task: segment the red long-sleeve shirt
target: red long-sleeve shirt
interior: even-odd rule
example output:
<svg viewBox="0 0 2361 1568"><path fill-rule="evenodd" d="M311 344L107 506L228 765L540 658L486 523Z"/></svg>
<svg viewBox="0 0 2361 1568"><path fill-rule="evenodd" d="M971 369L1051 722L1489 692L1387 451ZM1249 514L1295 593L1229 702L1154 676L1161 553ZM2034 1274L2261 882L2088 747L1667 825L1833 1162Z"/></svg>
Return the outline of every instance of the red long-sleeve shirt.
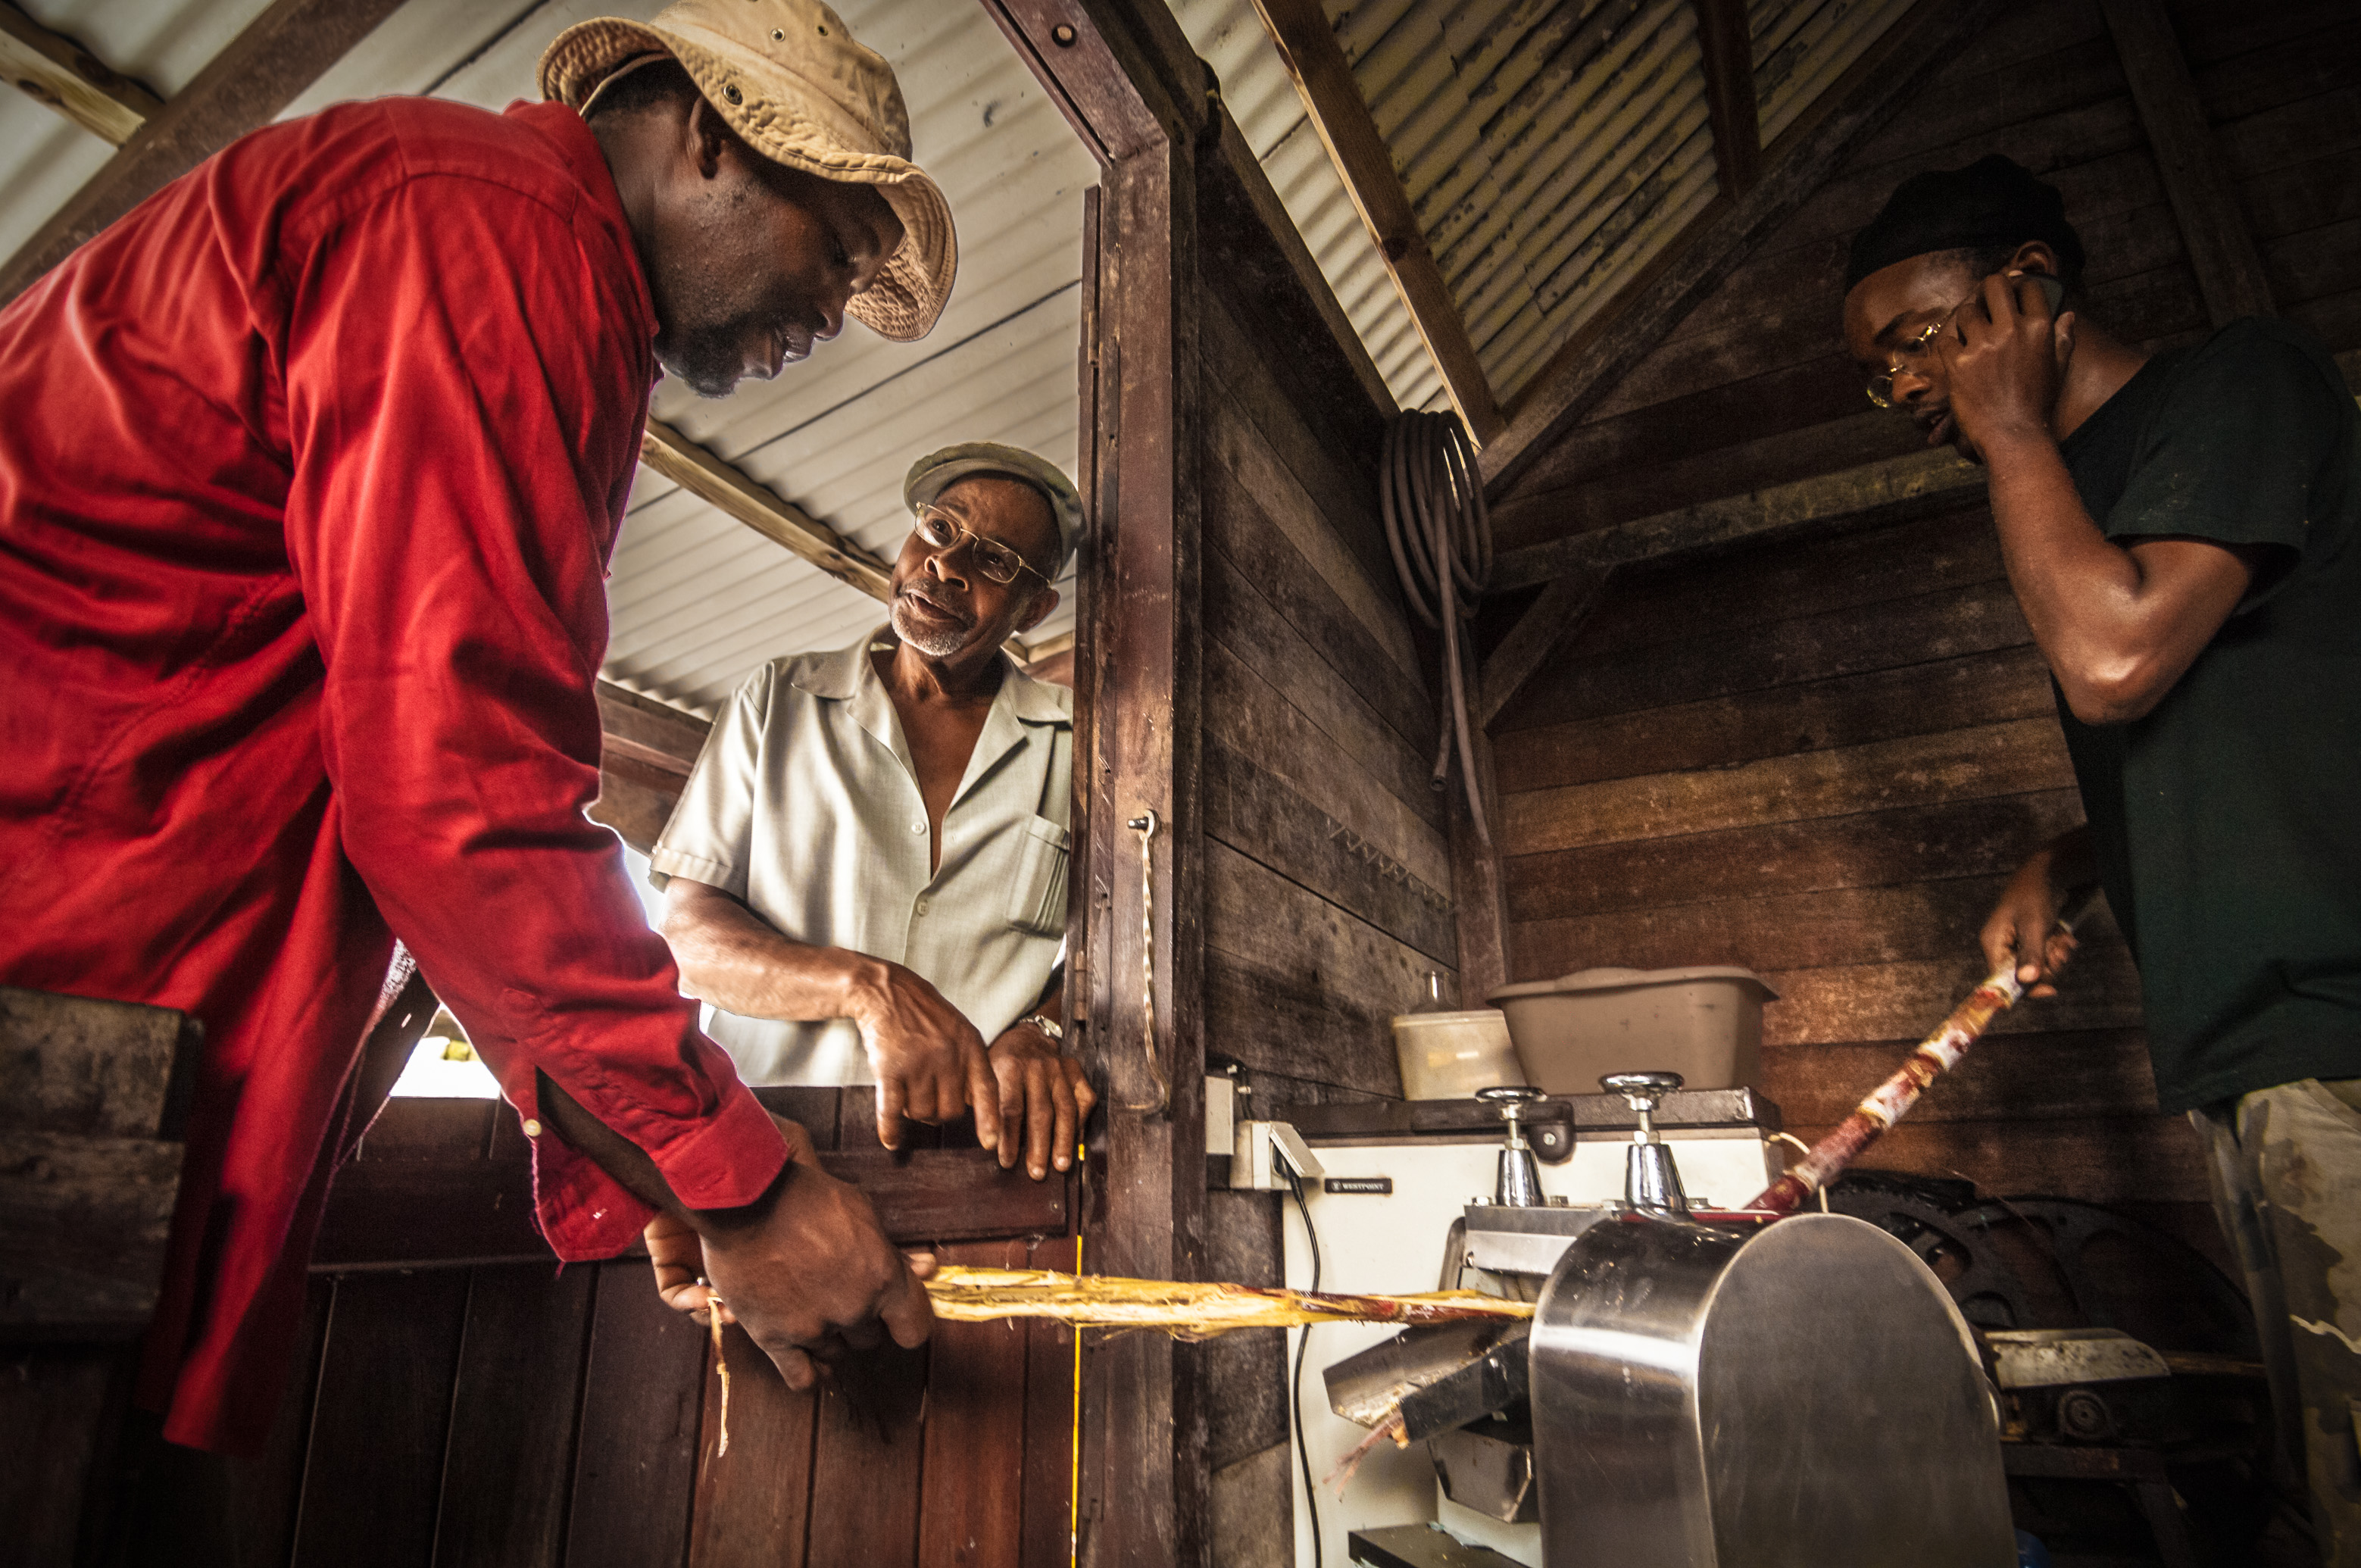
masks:
<svg viewBox="0 0 2361 1568"><path fill-rule="evenodd" d="M258 1444L278 1403L330 1161L323 1149L398 933L533 1127L536 1068L646 1151L691 1207L749 1202L775 1177L785 1146L723 1055L698 1033L664 946L644 927L611 835L586 821L601 740L592 692L608 630L603 590L653 379L654 313L598 143L570 108L519 104L503 116L430 100L391 99L341 107L251 135L140 206L0 314L0 982L183 1008L207 1030L179 1207L142 1388L175 1441L216 1448ZM586 1159L551 1137L537 1143L536 1193L542 1224L561 1257L610 1255L636 1234L648 1211Z"/></svg>

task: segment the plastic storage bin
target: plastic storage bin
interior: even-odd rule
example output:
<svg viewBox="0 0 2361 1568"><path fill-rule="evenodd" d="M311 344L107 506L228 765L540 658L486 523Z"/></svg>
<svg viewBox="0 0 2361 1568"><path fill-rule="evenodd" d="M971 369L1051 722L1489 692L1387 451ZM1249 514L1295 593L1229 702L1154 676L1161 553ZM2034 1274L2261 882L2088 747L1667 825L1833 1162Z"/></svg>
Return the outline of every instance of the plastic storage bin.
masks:
<svg viewBox="0 0 2361 1568"><path fill-rule="evenodd" d="M1484 1087L1526 1083L1527 1080L1512 1046L1508 1023L1499 1009L1405 1014L1391 1020L1405 1097L1412 1100L1466 1099Z"/></svg>
<svg viewBox="0 0 2361 1568"><path fill-rule="evenodd" d="M1488 997L1504 1012L1514 1047L1528 1081L1552 1094L1596 1094L1601 1076L1623 1071L1666 1070L1679 1073L1689 1089L1724 1089L1753 1085L1759 1076L1763 1003L1777 995L1751 970L1733 967L1697 967L1649 971L1617 968L1587 969L1550 981L1513 984L1496 991Z"/></svg>

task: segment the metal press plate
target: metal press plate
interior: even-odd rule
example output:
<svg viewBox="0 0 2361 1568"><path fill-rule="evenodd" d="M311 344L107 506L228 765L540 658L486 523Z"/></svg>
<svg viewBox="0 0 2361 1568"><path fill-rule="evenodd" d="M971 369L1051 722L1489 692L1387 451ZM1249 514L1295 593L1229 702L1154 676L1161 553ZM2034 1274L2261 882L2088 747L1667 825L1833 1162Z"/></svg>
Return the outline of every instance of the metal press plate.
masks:
<svg viewBox="0 0 2361 1568"><path fill-rule="evenodd" d="M1529 1568L1524 1564L1488 1548L1461 1543L1435 1526L1416 1524L1352 1531L1347 1541L1351 1562L1372 1568Z"/></svg>

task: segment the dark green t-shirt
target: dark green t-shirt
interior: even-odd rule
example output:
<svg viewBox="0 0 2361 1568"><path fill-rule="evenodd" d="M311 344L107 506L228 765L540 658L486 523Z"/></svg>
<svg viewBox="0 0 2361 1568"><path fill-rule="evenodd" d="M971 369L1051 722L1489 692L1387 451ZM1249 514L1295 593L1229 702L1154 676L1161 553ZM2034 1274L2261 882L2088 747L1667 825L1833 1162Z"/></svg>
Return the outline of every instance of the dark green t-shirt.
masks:
<svg viewBox="0 0 2361 1568"><path fill-rule="evenodd" d="M2190 669L2146 718L2120 726L2089 727L2059 704L2110 904L2138 960L2159 1101L2168 1112L2187 1109L2293 1080L2361 1077L2361 418L2335 363L2312 334L2281 322L2250 318L2224 328L2201 345L2154 357L2061 446L2084 506L2111 539L2184 535L2262 549L2254 587Z"/></svg>

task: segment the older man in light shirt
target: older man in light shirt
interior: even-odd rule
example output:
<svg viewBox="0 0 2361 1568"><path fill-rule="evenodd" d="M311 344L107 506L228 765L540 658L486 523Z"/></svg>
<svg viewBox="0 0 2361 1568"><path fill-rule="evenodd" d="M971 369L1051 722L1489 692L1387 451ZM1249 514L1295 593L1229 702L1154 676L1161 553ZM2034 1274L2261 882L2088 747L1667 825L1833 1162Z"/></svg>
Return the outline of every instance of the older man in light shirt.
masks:
<svg viewBox="0 0 2361 1568"><path fill-rule="evenodd" d="M1071 554L1081 525L1080 501L1065 474L1033 453L971 443L922 457L905 482L916 525L895 564L891 624L835 652L783 657L751 674L719 719L651 861L666 895L662 925L689 992L713 1006L709 1030L751 1084L877 1084L880 1142L897 1146L904 1117L933 1123L975 1109L980 1139L1009 1168L1022 1152L1034 1179L1070 1168L1081 1124L1096 1101L1078 1061L1061 1054L1059 975L1065 922L1072 743L1071 692L1027 677L1001 650L1007 638L1038 625L1060 601L1052 583Z"/></svg>

